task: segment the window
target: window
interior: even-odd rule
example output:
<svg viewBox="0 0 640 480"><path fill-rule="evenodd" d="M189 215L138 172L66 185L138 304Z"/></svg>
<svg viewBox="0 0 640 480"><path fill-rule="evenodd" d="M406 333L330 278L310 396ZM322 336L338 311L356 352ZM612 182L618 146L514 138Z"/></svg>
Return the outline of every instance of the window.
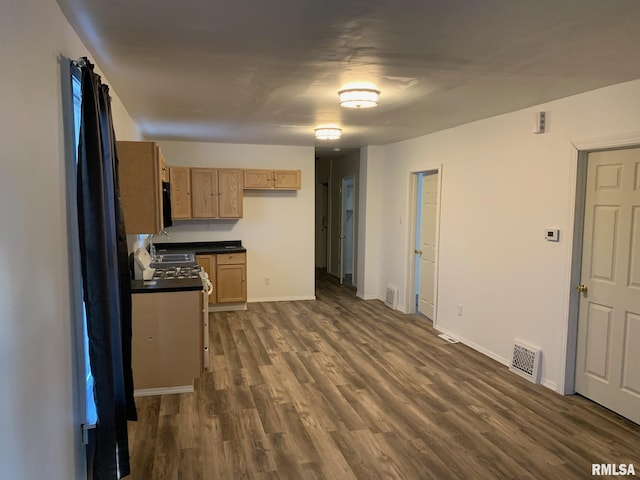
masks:
<svg viewBox="0 0 640 480"><path fill-rule="evenodd" d="M82 348L83 358L81 363L85 387L84 392L85 406L83 423L85 428L90 428L96 425L97 419L97 411L94 396L94 381L90 365L87 327L83 295L79 295L81 306L80 306L82 325ZM69 183L73 188L75 196L77 157L77 147L79 143L81 116L82 93L81 86L81 71L72 63L71 70L72 96L73 102L74 156L74 164L73 168L74 176ZM76 277L81 288L82 288L81 273L79 270L80 258L80 251L78 243L77 222L77 210L73 218L69 219L70 224L76 227L69 232L72 237L70 240L73 244L72 252L77 256L73 264L78 265L78 269Z"/></svg>

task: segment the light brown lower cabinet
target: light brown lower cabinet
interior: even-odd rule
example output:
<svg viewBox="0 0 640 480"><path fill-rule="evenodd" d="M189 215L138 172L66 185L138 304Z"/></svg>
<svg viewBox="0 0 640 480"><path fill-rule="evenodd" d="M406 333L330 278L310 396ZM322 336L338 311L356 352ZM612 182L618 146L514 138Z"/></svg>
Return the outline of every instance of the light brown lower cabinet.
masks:
<svg viewBox="0 0 640 480"><path fill-rule="evenodd" d="M132 365L135 390L148 389L163 389L193 385L193 380L199 376L202 368L202 291L178 291L174 292L140 293L132 294Z"/></svg>
<svg viewBox="0 0 640 480"><path fill-rule="evenodd" d="M209 304L240 303L246 302L247 298L246 279L246 253L240 252L238 253L215 254L205 255L197 255L196 259L199 265L208 273L209 277L213 284L214 290L209 297Z"/></svg>
<svg viewBox="0 0 640 480"><path fill-rule="evenodd" d="M215 294L215 302L209 302L218 304L229 303L242 303L247 301L246 272L246 253L241 252L237 253L228 253L215 255L215 280L214 284Z"/></svg>
<svg viewBox="0 0 640 480"><path fill-rule="evenodd" d="M246 302L246 264L218 264L217 269L217 303L237 303Z"/></svg>

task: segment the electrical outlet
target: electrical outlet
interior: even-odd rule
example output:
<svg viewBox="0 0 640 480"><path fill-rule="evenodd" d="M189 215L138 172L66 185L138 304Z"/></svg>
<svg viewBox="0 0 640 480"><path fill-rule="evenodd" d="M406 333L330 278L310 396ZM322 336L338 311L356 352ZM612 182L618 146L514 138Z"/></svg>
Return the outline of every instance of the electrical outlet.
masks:
<svg viewBox="0 0 640 480"><path fill-rule="evenodd" d="M266 285L270 285L270 277L265 277L264 280L264 284Z"/></svg>
<svg viewBox="0 0 640 480"><path fill-rule="evenodd" d="M463 306L462 304L458 304L457 309L457 314L458 316L462 316L463 312Z"/></svg>

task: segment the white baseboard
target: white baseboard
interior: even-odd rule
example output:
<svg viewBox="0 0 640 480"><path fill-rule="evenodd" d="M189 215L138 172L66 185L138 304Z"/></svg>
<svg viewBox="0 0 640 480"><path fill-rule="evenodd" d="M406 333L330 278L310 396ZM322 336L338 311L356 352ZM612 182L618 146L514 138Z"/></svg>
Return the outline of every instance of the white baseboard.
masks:
<svg viewBox="0 0 640 480"><path fill-rule="evenodd" d="M252 298L248 299L247 303L273 302L284 301L297 301L316 300L315 295L311 296L294 296L276 297L272 297Z"/></svg>
<svg viewBox="0 0 640 480"><path fill-rule="evenodd" d="M363 295L359 293L361 292L356 292L356 296L361 299L366 301L367 300L379 300L384 301L384 299L375 294L373 295Z"/></svg>
<svg viewBox="0 0 640 480"><path fill-rule="evenodd" d="M542 378L540 383L545 387L557 393L562 394L564 394L562 392L558 390L558 388L557 383L545 378Z"/></svg>
<svg viewBox="0 0 640 480"><path fill-rule="evenodd" d="M436 327L437 331L444 333L454 338L465 345L494 360L508 367L510 366L510 360L505 358L490 351L465 338L453 333L446 329L440 327ZM558 391L557 383L543 377L540 382L541 385L557 393L562 393Z"/></svg>
<svg viewBox="0 0 640 480"><path fill-rule="evenodd" d="M504 365L508 367L510 364L509 360L483 347L455 333L441 327L437 325L436 330L439 332L444 333L457 340L461 343Z"/></svg>
<svg viewBox="0 0 640 480"><path fill-rule="evenodd" d="M236 311L247 310L247 303L230 303L228 304L209 304L208 309L209 309L209 313L214 312L232 311Z"/></svg>
<svg viewBox="0 0 640 480"><path fill-rule="evenodd" d="M190 393L194 392L194 385L184 385L186 386L169 387L142 389L134 390L134 397L150 396L171 394Z"/></svg>

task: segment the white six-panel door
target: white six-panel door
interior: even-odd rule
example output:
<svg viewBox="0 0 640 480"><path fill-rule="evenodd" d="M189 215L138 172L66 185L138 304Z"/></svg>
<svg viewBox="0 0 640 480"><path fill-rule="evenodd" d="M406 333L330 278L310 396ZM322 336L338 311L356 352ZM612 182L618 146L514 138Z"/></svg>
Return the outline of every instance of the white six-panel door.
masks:
<svg viewBox="0 0 640 480"><path fill-rule="evenodd" d="M419 277L418 311L430 319L434 321L435 291L436 256L436 230L438 206L438 173L422 175L422 186L420 232L420 247L421 255L419 263L420 268Z"/></svg>
<svg viewBox="0 0 640 480"><path fill-rule="evenodd" d="M577 392L640 424L640 148L630 149L591 153L588 158L581 282L577 288L580 292L576 386Z"/></svg>

